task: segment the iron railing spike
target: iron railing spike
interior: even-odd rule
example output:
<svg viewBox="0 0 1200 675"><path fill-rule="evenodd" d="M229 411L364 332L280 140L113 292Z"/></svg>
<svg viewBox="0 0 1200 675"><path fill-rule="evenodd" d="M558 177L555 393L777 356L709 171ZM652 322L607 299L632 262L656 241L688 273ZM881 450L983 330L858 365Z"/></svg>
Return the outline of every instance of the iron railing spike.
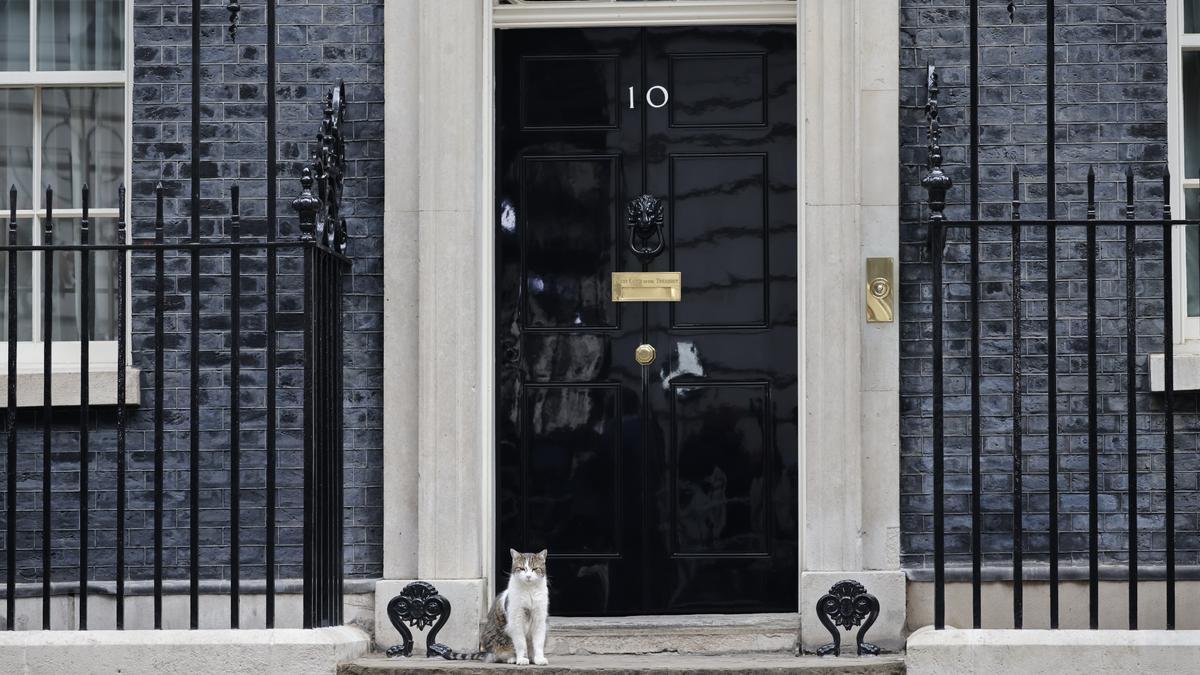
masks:
<svg viewBox="0 0 1200 675"><path fill-rule="evenodd" d="M944 159L940 145L941 133L939 118L939 76L935 65L927 65L927 102L925 108L927 123L928 158L927 162L929 173L923 178L921 183L928 196L927 202L930 210L929 220L936 222L945 220L946 195L953 185L952 179L943 171L942 164ZM929 233L929 244L931 248L945 246L944 233L940 228L931 227Z"/></svg>

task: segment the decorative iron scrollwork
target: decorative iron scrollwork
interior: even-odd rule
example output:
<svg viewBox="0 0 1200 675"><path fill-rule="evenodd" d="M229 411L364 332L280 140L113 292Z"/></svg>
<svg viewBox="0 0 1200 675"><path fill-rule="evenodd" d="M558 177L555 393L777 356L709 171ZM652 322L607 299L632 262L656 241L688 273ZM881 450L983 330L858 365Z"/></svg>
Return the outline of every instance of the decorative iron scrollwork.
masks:
<svg viewBox="0 0 1200 675"><path fill-rule="evenodd" d="M322 245L344 254L347 248L348 237L346 220L341 213L346 164L343 126L346 108L346 95L344 81L326 95L321 128L316 137L317 148L312 157L312 165L303 169L301 180L302 194L292 202L292 207L299 213L301 240L315 240Z"/></svg>
<svg viewBox="0 0 1200 675"><path fill-rule="evenodd" d="M644 265L654 260L663 250L665 246L663 207L662 201L648 194L643 194L630 201L626 210L627 224L630 231L629 244L630 249Z"/></svg>
<svg viewBox="0 0 1200 675"><path fill-rule="evenodd" d="M854 580L843 580L833 585L830 590L817 601L816 608L818 618L831 635L834 641L819 648L816 653L821 656L832 654L840 657L841 647L841 638L838 626L850 631L856 626L861 625L856 637L858 655L879 655L880 648L864 641L865 634L877 619L880 609L879 601L872 595L868 593L862 584Z"/></svg>
<svg viewBox="0 0 1200 675"><path fill-rule="evenodd" d="M235 40L238 23L238 19L241 8L238 0L229 0L226 8L230 15L229 27L228 31L230 40Z"/></svg>
<svg viewBox="0 0 1200 675"><path fill-rule="evenodd" d="M445 658L450 651L447 647L436 642L436 635L446 623L451 613L451 603L440 594L432 584L422 581L416 581L406 585L399 595L390 600L387 607L387 617L402 637L402 644L391 647L385 652L388 657L402 656L407 657L411 656L413 648L413 638L409 626L422 630L432 625L426 637L427 649L426 657L440 656Z"/></svg>
<svg viewBox="0 0 1200 675"><path fill-rule="evenodd" d="M927 75L927 102L925 108L928 126L928 174L922 179L922 186L927 192L931 221L938 222L945 220L946 195L953 185L953 180L942 170L943 156L940 144L941 130L938 115L939 77L935 66L929 65ZM930 227L930 238L929 243L932 251L935 247L944 248L944 228Z"/></svg>
<svg viewBox="0 0 1200 675"><path fill-rule="evenodd" d="M1009 0L1007 4L1007 11L1009 15L1010 19L1010 23L1015 22L1015 4L1013 0Z"/></svg>

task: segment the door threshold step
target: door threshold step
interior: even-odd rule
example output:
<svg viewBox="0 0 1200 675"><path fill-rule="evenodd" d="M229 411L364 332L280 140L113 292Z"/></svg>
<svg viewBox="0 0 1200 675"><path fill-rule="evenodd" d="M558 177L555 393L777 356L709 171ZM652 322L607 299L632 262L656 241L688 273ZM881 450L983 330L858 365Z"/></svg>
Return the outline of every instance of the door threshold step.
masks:
<svg viewBox="0 0 1200 675"><path fill-rule="evenodd" d="M795 652L799 629L799 615L794 613L780 614L752 614L732 615L710 614L617 617L551 617L546 651L548 655L646 654L662 653L726 655L748 653L779 653L790 655Z"/></svg>
<svg viewBox="0 0 1200 675"><path fill-rule="evenodd" d="M764 675L902 675L905 671L903 658L899 656L822 658L814 656L797 657L779 653L762 654L714 655L661 654L645 655L577 655L549 657L550 663L545 666L520 666L505 664L487 664L469 661L447 661L435 658L388 658L380 654L362 658L339 666L337 675L398 675L402 673L445 673L449 675L491 675L501 673L518 673L544 675L562 675L578 673L632 674L683 673L690 675L720 675L741 674Z"/></svg>

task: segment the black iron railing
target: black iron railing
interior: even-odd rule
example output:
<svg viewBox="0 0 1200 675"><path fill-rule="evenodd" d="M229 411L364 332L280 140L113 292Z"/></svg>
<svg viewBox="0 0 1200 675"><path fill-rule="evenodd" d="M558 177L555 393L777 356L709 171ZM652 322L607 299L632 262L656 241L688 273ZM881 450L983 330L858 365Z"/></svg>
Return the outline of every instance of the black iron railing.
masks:
<svg viewBox="0 0 1200 675"><path fill-rule="evenodd" d="M934 617L936 628L945 628L947 570L959 571L947 561L947 439L969 440L969 542L955 553L969 552L973 626L980 629L985 554L1010 556L1013 627L1024 627L1024 585L1031 568L1049 584L1049 627L1059 628L1063 522L1059 501L1068 493L1060 488L1060 442L1067 438L1080 442L1086 453L1086 571L1074 555L1068 560L1073 578L1087 580L1089 627L1100 625L1101 536L1112 531L1112 520L1102 529L1101 494L1124 492L1125 562L1105 560L1105 579L1112 568L1121 569L1127 585L1129 629L1138 628L1140 572L1139 498L1162 493L1163 564L1154 570L1154 579L1162 579L1165 627L1176 626L1176 434L1176 420L1173 233L1200 225L1200 221L1172 217L1170 172L1163 169L1160 218L1136 218L1134 172L1125 170L1123 218L1098 218L1095 171L1087 173L1086 218L1022 218L1022 179L1014 166L1009 218L950 220L944 214L952 180L944 173L938 110L939 83L936 68L928 68L928 172L922 184L928 193L928 234L932 292L931 325ZM1010 546L1006 552L984 546L985 519L998 514L983 509L985 441L1001 433L1011 439ZM986 355L1002 354L995 340L1006 338L1011 355L1008 413L985 413L981 386ZM1011 277L981 280L981 231L994 235L986 244L1001 243L1011 254ZM1045 441L1045 490L1028 490L1024 482L1031 457L1022 441L1032 436ZM1125 458L1123 489L1102 485L1100 461L1108 438ZM1086 371L1086 392L1065 391L1058 372L1062 359L1077 359ZM1023 510L1031 494L1046 492L1046 530L1031 533ZM965 334L946 336L948 287L955 286L953 302L968 309L952 320L970 325ZM1149 396L1150 346L1163 354L1162 393ZM949 362L970 382L966 392L959 386L950 395L969 404L948 406L946 385ZM1007 295L1008 317L982 313L980 300L985 286L994 298ZM1085 424L1069 427L1058 415L1067 399L1087 401L1083 410L1067 409ZM1058 258L1060 246L1081 246L1082 266ZM1139 465L1142 448L1162 451L1162 464ZM1007 324L1003 338L981 336L981 324ZM1031 536L1045 542L1032 566L1026 556ZM984 415L1006 419L1008 430L985 429ZM1082 290L1083 299L1059 296L1059 286ZM1061 337L1058 326L1065 321L1080 327ZM1031 428L1034 416L1047 419L1045 428ZM1045 381L1044 391L1028 386L1035 378ZM1072 302L1069 316L1060 315L1060 304ZM965 541L961 522L951 537ZM1036 372L1024 372L1022 363L1036 362ZM1097 265L1109 263L1108 275L1102 279ZM1122 417L1123 430L1113 428L1112 417ZM1045 327L1045 332L1025 333L1029 325ZM1032 267L1044 268L1044 277L1030 275ZM1123 408L1113 408L1113 397L1123 398ZM1110 383L1106 392L1099 389L1102 376ZM945 256L952 246L957 254L951 261ZM997 254L994 250L987 263L994 266ZM1104 243L1120 244L1101 252ZM1102 416L1111 422L1102 430ZM1114 372L1111 363L1124 361ZM953 280L945 274L953 266Z"/></svg>
<svg viewBox="0 0 1200 675"><path fill-rule="evenodd" d="M127 566L127 492L138 477L130 473L127 437L131 402L126 400L129 336L127 310L130 270L153 270L152 367L147 379L152 389L153 501L153 627L163 627L165 499L187 500L189 554L187 562L191 628L198 628L202 558L201 519L201 479L214 452L223 454L228 470L227 536L230 628L240 627L243 499L265 512L259 546L265 547L265 628L275 624L279 491L278 446L281 419L300 417L303 436L303 516L302 567L304 628L338 625L342 622L343 366L342 286L348 263L346 223L339 213L345 160L341 128L345 107L344 85L329 94L313 165L303 170L301 195L292 202L299 218L299 239L280 241L269 226L265 237L243 238L239 186L230 187L227 237L203 238L194 226L186 241L167 241L164 235L164 187L156 186L153 239L131 240L124 187L120 188L115 244L93 241L89 188L82 187L78 243L57 243L53 208L46 206L41 244L18 244L17 189L10 189L7 244L0 246L0 260L7 261L7 336L17 336L21 310L18 289L18 261L23 255L39 258L42 269L42 404L39 415L21 415L18 408L18 339L7 340L7 378L5 490L6 573L4 583L7 629L16 629L19 458L41 452L40 592L42 629L51 629L55 549L53 515L62 504L53 486L55 454L62 452L62 414L55 414L55 349L64 347L63 336L55 334L55 261L71 256L78 267L79 379L77 424L78 484L76 536L78 540L77 620L79 629L87 629L89 592L96 582L115 582L115 628L125 629ZM91 334L94 325L93 262L98 255L112 259L115 300L116 384L103 400L114 401L115 435L100 442L89 433L98 427L91 381ZM166 367L167 318L188 307L188 488L166 486L165 445L168 425L176 426L165 400L173 371L186 371L182 364ZM254 276L265 285L265 304L256 301L265 372L262 445L248 448L243 433L243 306L250 296L242 282ZM99 469L90 465L93 456L115 451L115 530L96 529L90 515L100 494L88 482ZM201 379L216 365L226 371L229 425L209 429L202 413L214 385ZM254 486L241 485L241 458L251 451L265 453L265 480ZM96 550L115 551L115 576L111 580L94 579L88 555ZM212 315L201 290L216 286L229 296L220 322L205 328ZM298 275L300 304L281 307L278 291L282 282L295 285ZM280 389L298 389L299 410L279 409ZM22 427L40 428L41 448L34 447ZM264 264L252 274L243 271L244 260ZM205 342L229 345L215 353L203 346ZM224 444L202 440L227 433ZM45 205L53 205L53 189L47 188ZM278 340L303 335L283 348ZM190 283L171 284L173 279L190 279Z"/></svg>

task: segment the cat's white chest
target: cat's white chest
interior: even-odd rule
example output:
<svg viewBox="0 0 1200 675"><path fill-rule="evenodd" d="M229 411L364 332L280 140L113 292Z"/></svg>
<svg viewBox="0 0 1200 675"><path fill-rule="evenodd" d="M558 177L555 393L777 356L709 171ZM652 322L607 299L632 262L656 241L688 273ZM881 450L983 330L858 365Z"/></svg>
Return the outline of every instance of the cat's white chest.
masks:
<svg viewBox="0 0 1200 675"><path fill-rule="evenodd" d="M506 607L510 617L518 617L527 621L539 616L544 616L547 610L548 593L544 586L540 585L514 587L510 586L506 592L507 600Z"/></svg>

